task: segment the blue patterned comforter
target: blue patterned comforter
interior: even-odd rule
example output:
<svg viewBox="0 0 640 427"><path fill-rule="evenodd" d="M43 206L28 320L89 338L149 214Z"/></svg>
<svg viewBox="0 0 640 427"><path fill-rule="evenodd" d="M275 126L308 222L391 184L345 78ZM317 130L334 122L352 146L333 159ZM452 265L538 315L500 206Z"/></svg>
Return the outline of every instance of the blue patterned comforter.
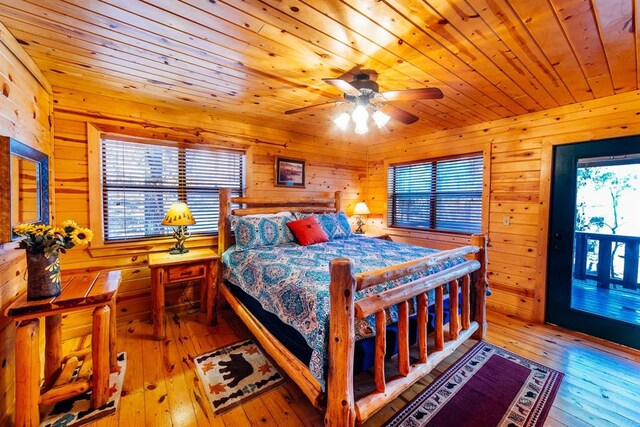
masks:
<svg viewBox="0 0 640 427"><path fill-rule="evenodd" d="M326 338L328 334L328 317L330 301L329 290L330 277L329 264L332 259L346 257L352 260L354 274L406 262L432 254L436 250L360 236L354 235L350 237L308 246L300 246L294 243L241 250L234 245L223 254L224 278L261 302L264 309L277 315L280 319L300 332L312 350L310 370L323 387L326 362ZM356 293L356 300L398 285L424 275L433 273L465 261L462 257L432 268L427 272L372 287ZM356 334L359 339L373 334L375 322L371 319L356 322ZM395 307L389 311L389 322L398 321Z"/></svg>

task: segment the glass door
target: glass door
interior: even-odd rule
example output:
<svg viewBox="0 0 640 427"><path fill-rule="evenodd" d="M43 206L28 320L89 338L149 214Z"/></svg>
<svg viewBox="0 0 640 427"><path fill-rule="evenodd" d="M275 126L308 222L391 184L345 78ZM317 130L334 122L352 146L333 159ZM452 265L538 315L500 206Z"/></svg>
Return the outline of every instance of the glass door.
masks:
<svg viewBox="0 0 640 427"><path fill-rule="evenodd" d="M640 136L560 146L554 150L554 170L552 190L548 269L547 321L633 347L640 348L640 291L639 268L640 222Z"/></svg>

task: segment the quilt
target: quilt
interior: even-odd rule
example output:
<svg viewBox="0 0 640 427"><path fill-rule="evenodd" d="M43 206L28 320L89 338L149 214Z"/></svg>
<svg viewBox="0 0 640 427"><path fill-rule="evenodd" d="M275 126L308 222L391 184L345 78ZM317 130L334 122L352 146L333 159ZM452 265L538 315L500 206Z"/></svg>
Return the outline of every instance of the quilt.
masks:
<svg viewBox="0 0 640 427"><path fill-rule="evenodd" d="M239 287L261 303L264 309L275 314L284 322L300 332L312 350L309 369L323 387L327 363L326 352L330 302L329 287L330 281L329 264L332 259L343 257L351 259L354 274L407 262L433 254L437 250L355 235L345 238L308 246L300 246L295 243L241 250L234 245L223 254L224 279ZM442 270L464 262L464 258L460 257L433 267L423 272L356 292L354 299L358 300L364 297ZM365 320L356 321L356 339L374 335L375 322L372 316ZM394 306L388 313L389 322L397 322L397 310ZM430 295L430 302L435 299Z"/></svg>

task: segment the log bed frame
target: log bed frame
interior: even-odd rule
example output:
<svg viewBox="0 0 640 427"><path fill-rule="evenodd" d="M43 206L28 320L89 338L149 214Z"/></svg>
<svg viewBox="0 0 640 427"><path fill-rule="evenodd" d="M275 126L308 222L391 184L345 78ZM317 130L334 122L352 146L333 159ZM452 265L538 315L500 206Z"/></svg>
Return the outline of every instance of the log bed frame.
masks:
<svg viewBox="0 0 640 427"><path fill-rule="evenodd" d="M295 382L316 408L325 411L325 426L351 426L362 423L430 371L467 339L484 339L486 331L486 236L472 235L471 245L445 251L413 261L353 275L351 261L346 258L334 259L330 264L329 366L325 392L306 366L276 339L229 290L222 279L218 288L220 294L243 321L272 358ZM341 193L336 191L334 198L297 198L277 199L239 197L231 198L230 189L220 189L219 254L232 245L229 214L243 216L261 213L276 213L284 210L303 212L339 212ZM354 393L353 366L355 336L354 319L367 317L375 314L376 333L375 340L374 391L356 400ZM470 261L354 302L354 292L414 273L443 261L469 254L480 266ZM398 335L397 376L385 379L386 319L385 308L398 305ZM408 300L417 297L418 362L411 364L409 354L409 311ZM433 348L427 349L428 291L435 289L435 331ZM449 328L445 334L443 303L445 284L450 286L450 315ZM232 203L245 206L232 211ZM462 302L458 297L460 280L462 290ZM458 314L460 303L463 311Z"/></svg>

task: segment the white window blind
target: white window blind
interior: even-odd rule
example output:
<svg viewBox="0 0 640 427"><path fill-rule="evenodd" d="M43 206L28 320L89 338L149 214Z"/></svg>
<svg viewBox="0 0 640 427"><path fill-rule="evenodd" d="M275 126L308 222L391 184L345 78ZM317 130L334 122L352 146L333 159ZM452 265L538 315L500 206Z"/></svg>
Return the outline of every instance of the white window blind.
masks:
<svg viewBox="0 0 640 427"><path fill-rule="evenodd" d="M474 234L481 229L483 161L482 154L470 156L450 159L437 159L389 167L388 182L388 222L391 226Z"/></svg>
<svg viewBox="0 0 640 427"><path fill-rule="evenodd" d="M102 139L103 232L105 241L117 241L165 236L172 234L172 228L160 224L171 204L181 201L187 203L196 221L189 229L193 234L216 234L219 214L219 188L231 188L234 196L242 195L244 171L244 153L188 148L166 145Z"/></svg>

